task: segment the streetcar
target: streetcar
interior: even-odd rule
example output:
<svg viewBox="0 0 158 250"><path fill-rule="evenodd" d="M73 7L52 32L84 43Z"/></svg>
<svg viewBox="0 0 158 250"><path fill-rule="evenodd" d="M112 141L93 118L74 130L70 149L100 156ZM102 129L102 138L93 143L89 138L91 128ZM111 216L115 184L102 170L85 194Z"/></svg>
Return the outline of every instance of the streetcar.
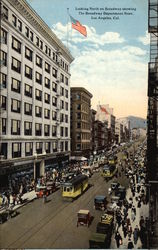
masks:
<svg viewBox="0 0 158 250"><path fill-rule="evenodd" d="M74 199L81 195L82 195L82 194L88 187L88 177L85 175L79 174L81 175L78 175L74 177L68 181L64 183L62 183L62 195L63 199L72 201Z"/></svg>
<svg viewBox="0 0 158 250"><path fill-rule="evenodd" d="M109 157L108 162L110 165L114 165L117 164L118 161L116 160L118 159L116 155L113 155Z"/></svg>
<svg viewBox="0 0 158 250"><path fill-rule="evenodd" d="M106 179L109 179L113 177L113 175L114 177L117 172L117 166L115 165L104 165L102 172L102 176Z"/></svg>

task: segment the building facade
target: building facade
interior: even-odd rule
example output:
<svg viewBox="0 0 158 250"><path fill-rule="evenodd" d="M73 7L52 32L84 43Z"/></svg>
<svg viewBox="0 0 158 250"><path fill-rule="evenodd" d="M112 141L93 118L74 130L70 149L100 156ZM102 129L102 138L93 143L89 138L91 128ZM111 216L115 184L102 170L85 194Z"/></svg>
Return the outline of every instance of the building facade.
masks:
<svg viewBox="0 0 158 250"><path fill-rule="evenodd" d="M89 157L91 153L92 148L91 145L91 102L92 94L84 88L80 87L71 87L71 150L72 155L76 156L80 155L82 156Z"/></svg>
<svg viewBox="0 0 158 250"><path fill-rule="evenodd" d="M17 170L38 165L43 173L45 165L51 164L56 161L59 156L65 160L69 156L70 150L70 64L73 60L73 58L67 49L51 30L31 7L27 3L25 0L1 0L1 93L1 114L0 121L1 129L0 133L1 141L1 166L0 170L3 175Z"/></svg>
<svg viewBox="0 0 158 250"><path fill-rule="evenodd" d="M157 248L158 230L158 0L148 0L149 8L148 15L149 13L148 20L148 31L150 34L150 61L148 65L148 104L147 127L147 175L148 187L149 209L149 219L150 223L149 230L149 248Z"/></svg>
<svg viewBox="0 0 158 250"><path fill-rule="evenodd" d="M116 121L115 126L115 139L117 144L121 143L122 141L123 143L123 126L120 122Z"/></svg>
<svg viewBox="0 0 158 250"><path fill-rule="evenodd" d="M97 151L97 153L101 153L103 152L107 149L108 145L108 122L106 121L102 122L97 120L94 123L94 134L92 135L94 138L95 151Z"/></svg>

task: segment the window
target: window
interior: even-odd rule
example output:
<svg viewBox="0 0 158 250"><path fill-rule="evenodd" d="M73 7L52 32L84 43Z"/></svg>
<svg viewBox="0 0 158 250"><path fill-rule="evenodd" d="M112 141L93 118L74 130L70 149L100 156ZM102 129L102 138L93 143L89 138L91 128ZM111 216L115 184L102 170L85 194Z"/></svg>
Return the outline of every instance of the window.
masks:
<svg viewBox="0 0 158 250"><path fill-rule="evenodd" d="M36 72L36 82L40 84L42 84L42 75L38 72Z"/></svg>
<svg viewBox="0 0 158 250"><path fill-rule="evenodd" d="M32 135L32 122L29 122L25 121L24 124L24 135Z"/></svg>
<svg viewBox="0 0 158 250"><path fill-rule="evenodd" d="M57 134L57 127L56 126L52 126L52 136L56 136Z"/></svg>
<svg viewBox="0 0 158 250"><path fill-rule="evenodd" d="M68 151L68 141L65 141L65 151Z"/></svg>
<svg viewBox="0 0 158 250"><path fill-rule="evenodd" d="M5 118L1 118L1 131L2 135L5 135L6 133L6 125L7 119Z"/></svg>
<svg viewBox="0 0 158 250"><path fill-rule="evenodd" d="M42 67L42 58L36 55L36 65L40 67L41 69Z"/></svg>
<svg viewBox="0 0 158 250"><path fill-rule="evenodd" d="M82 99L81 98L80 94L76 94L76 99L78 100Z"/></svg>
<svg viewBox="0 0 158 250"><path fill-rule="evenodd" d="M81 133L76 133L76 136L77 140L81 140Z"/></svg>
<svg viewBox="0 0 158 250"><path fill-rule="evenodd" d="M52 120L55 120L56 122L57 117L57 113L54 111L52 111Z"/></svg>
<svg viewBox="0 0 158 250"><path fill-rule="evenodd" d="M60 122L64 122L64 114L60 113Z"/></svg>
<svg viewBox="0 0 158 250"><path fill-rule="evenodd" d="M81 123L77 123L77 128L81 128Z"/></svg>
<svg viewBox="0 0 158 250"><path fill-rule="evenodd" d="M32 142L28 142L26 143L25 144L25 156L31 156L33 153L33 143Z"/></svg>
<svg viewBox="0 0 158 250"><path fill-rule="evenodd" d="M65 115L65 123L68 123L68 115Z"/></svg>
<svg viewBox="0 0 158 250"><path fill-rule="evenodd" d="M39 39L36 35L36 44L39 48Z"/></svg>
<svg viewBox="0 0 158 250"><path fill-rule="evenodd" d="M30 79L32 79L32 70L29 66L25 65L25 76Z"/></svg>
<svg viewBox="0 0 158 250"><path fill-rule="evenodd" d="M77 113L77 119L81 119L81 113Z"/></svg>
<svg viewBox="0 0 158 250"><path fill-rule="evenodd" d="M8 10L4 5L3 8L3 15L8 21Z"/></svg>
<svg viewBox="0 0 158 250"><path fill-rule="evenodd" d="M33 43L33 33L34 32L30 31L30 39Z"/></svg>
<svg viewBox="0 0 158 250"><path fill-rule="evenodd" d="M56 107L57 105L57 98L53 96L52 99L52 105Z"/></svg>
<svg viewBox="0 0 158 250"><path fill-rule="evenodd" d="M55 140L52 144L53 152L57 152L57 142Z"/></svg>
<svg viewBox="0 0 158 250"><path fill-rule="evenodd" d="M5 31L2 27L1 30L1 39L2 43L7 44L7 31Z"/></svg>
<svg viewBox="0 0 158 250"><path fill-rule="evenodd" d="M25 33L26 37L30 38L29 37L29 28L25 26Z"/></svg>
<svg viewBox="0 0 158 250"><path fill-rule="evenodd" d="M77 110L81 110L81 104L77 104L76 106Z"/></svg>
<svg viewBox="0 0 158 250"><path fill-rule="evenodd" d="M76 150L81 150L81 144L77 144L76 146Z"/></svg>
<svg viewBox="0 0 158 250"><path fill-rule="evenodd" d="M7 84L7 80L5 79L7 79L7 75L3 73L0 72L0 87L1 89L6 88Z"/></svg>
<svg viewBox="0 0 158 250"><path fill-rule="evenodd" d="M11 120L11 134L14 135L20 135L20 121L18 120Z"/></svg>
<svg viewBox="0 0 158 250"><path fill-rule="evenodd" d="M16 158L21 157L21 143L12 143L12 158Z"/></svg>
<svg viewBox="0 0 158 250"><path fill-rule="evenodd" d="M17 18L13 13L12 15L12 23L16 28L17 24Z"/></svg>
<svg viewBox="0 0 158 250"><path fill-rule="evenodd" d="M60 87L60 95L64 96L64 88L62 87Z"/></svg>
<svg viewBox="0 0 158 250"><path fill-rule="evenodd" d="M46 44L45 46L45 52L47 55L48 52L48 48Z"/></svg>
<svg viewBox="0 0 158 250"><path fill-rule="evenodd" d="M65 77L65 84L68 85L68 79L69 78Z"/></svg>
<svg viewBox="0 0 158 250"><path fill-rule="evenodd" d="M64 75L61 73L60 78L60 80L63 84L64 82Z"/></svg>
<svg viewBox="0 0 158 250"><path fill-rule="evenodd" d="M41 136L42 134L42 124L36 123L35 126L35 135L37 136Z"/></svg>
<svg viewBox="0 0 158 250"><path fill-rule="evenodd" d="M16 79L12 78L11 90L15 92L20 93L21 82Z"/></svg>
<svg viewBox="0 0 158 250"><path fill-rule="evenodd" d="M43 50L43 43L44 42L40 41L40 49Z"/></svg>
<svg viewBox="0 0 158 250"><path fill-rule="evenodd" d="M24 114L28 115L32 115L32 104L26 103L24 103Z"/></svg>
<svg viewBox="0 0 158 250"><path fill-rule="evenodd" d="M48 51L48 55L51 56L51 49L49 47Z"/></svg>
<svg viewBox="0 0 158 250"><path fill-rule="evenodd" d="M5 53L5 52L1 50L1 55L0 56L1 62L1 66L7 66L7 53Z"/></svg>
<svg viewBox="0 0 158 250"><path fill-rule="evenodd" d="M64 142L61 142L60 145L60 150L63 151L64 151Z"/></svg>
<svg viewBox="0 0 158 250"><path fill-rule="evenodd" d="M46 109L44 109L44 118L49 119L50 119L50 110Z"/></svg>
<svg viewBox="0 0 158 250"><path fill-rule="evenodd" d="M36 145L36 150L37 154L42 154L42 146L43 146L42 142L37 142Z"/></svg>
<svg viewBox="0 0 158 250"><path fill-rule="evenodd" d="M35 107L35 116L38 117L42 117L42 107L36 106Z"/></svg>
<svg viewBox="0 0 158 250"><path fill-rule="evenodd" d="M68 104L69 103L65 102L65 108L68 112Z"/></svg>
<svg viewBox="0 0 158 250"><path fill-rule="evenodd" d="M21 33L22 31L22 23L19 19L18 21L18 29Z"/></svg>
<svg viewBox="0 0 158 250"><path fill-rule="evenodd" d="M46 153L50 153L50 142L46 142L45 145L45 151Z"/></svg>
<svg viewBox="0 0 158 250"><path fill-rule="evenodd" d="M45 124L44 127L44 134L45 136L49 136L50 134L50 125Z"/></svg>
<svg viewBox="0 0 158 250"><path fill-rule="evenodd" d="M0 104L0 108L4 109L2 110L6 110L6 108L7 101L6 97L1 95L0 98L1 103Z"/></svg>
<svg viewBox="0 0 158 250"><path fill-rule="evenodd" d="M45 71L49 73L50 73L50 63L49 65L46 61L45 64Z"/></svg>
<svg viewBox="0 0 158 250"><path fill-rule="evenodd" d="M25 85L25 95L29 97L32 97L32 87L30 85L26 84Z"/></svg>
<svg viewBox="0 0 158 250"><path fill-rule="evenodd" d="M11 99L11 111L13 112L20 113L20 108L21 102L15 99Z"/></svg>
<svg viewBox="0 0 158 250"><path fill-rule="evenodd" d="M42 91L41 91L38 89L36 89L35 92L36 100L42 101Z"/></svg>
<svg viewBox="0 0 158 250"><path fill-rule="evenodd" d="M52 84L52 90L55 92L57 92L57 85L54 81Z"/></svg>
<svg viewBox="0 0 158 250"><path fill-rule="evenodd" d="M45 103L51 104L50 103L50 95L46 93L44 93L44 97Z"/></svg>
<svg viewBox="0 0 158 250"><path fill-rule="evenodd" d="M60 127L60 136L62 136L63 138L64 134L64 128L62 127Z"/></svg>
<svg viewBox="0 0 158 250"><path fill-rule="evenodd" d="M45 79L45 88L46 86L49 90L50 88L50 81L46 76Z"/></svg>
<svg viewBox="0 0 158 250"><path fill-rule="evenodd" d="M33 53L29 48L25 47L25 58L26 58L31 61L32 61L32 55Z"/></svg>
<svg viewBox="0 0 158 250"><path fill-rule="evenodd" d="M21 53L21 42L16 39L16 38L12 36L12 48L18 52L19 53Z"/></svg>
<svg viewBox="0 0 158 250"><path fill-rule="evenodd" d="M69 90L65 89L65 97L68 98L68 91Z"/></svg>
<svg viewBox="0 0 158 250"><path fill-rule="evenodd" d="M64 109L64 101L62 100L60 100L60 109Z"/></svg>
<svg viewBox="0 0 158 250"><path fill-rule="evenodd" d="M53 70L52 76L53 75L56 79L57 77L57 71L54 67Z"/></svg>
<svg viewBox="0 0 158 250"><path fill-rule="evenodd" d="M65 137L68 137L68 129L69 128L65 127Z"/></svg>
<svg viewBox="0 0 158 250"><path fill-rule="evenodd" d="M13 70L19 73L21 72L21 62L16 59L12 57L12 65L11 66L12 70Z"/></svg>

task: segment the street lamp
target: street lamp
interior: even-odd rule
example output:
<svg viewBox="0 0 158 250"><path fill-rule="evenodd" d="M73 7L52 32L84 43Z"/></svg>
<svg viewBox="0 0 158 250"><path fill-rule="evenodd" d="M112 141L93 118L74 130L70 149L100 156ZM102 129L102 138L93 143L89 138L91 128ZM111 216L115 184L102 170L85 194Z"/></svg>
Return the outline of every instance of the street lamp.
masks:
<svg viewBox="0 0 158 250"><path fill-rule="evenodd" d="M34 181L36 181L36 163L37 157L37 153L35 151L34 156Z"/></svg>

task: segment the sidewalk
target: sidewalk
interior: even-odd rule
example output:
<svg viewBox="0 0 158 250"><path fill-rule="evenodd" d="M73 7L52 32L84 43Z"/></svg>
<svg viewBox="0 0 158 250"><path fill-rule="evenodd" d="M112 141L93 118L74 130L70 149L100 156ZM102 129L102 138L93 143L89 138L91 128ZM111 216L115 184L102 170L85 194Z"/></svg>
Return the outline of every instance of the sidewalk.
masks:
<svg viewBox="0 0 158 250"><path fill-rule="evenodd" d="M37 198L37 196L35 190L33 190L30 192L25 193L22 197L23 203L21 204L16 204L13 208L14 211L25 205L30 202ZM1 208L0 210L0 214L6 211L6 208Z"/></svg>
<svg viewBox="0 0 158 250"><path fill-rule="evenodd" d="M129 200L130 197L133 197L133 202L134 207L135 205L136 211L136 218L133 223L131 219L131 209L129 209L128 214L129 219L130 217L132 229L132 234L131 239L133 243L134 244L133 238L133 231L137 224L140 229L139 225L140 217L143 216L144 218L149 217L149 208L148 204L146 205L142 204L140 208L137 207L137 203L135 197L132 196L132 194L130 188L128 188L127 191L126 197L129 202ZM119 230L118 230L123 240L123 244L121 246L120 244L120 249L127 249L128 243L128 234L125 239L123 234L122 227L122 226L120 226ZM112 249L117 249L115 238L115 232L112 237L111 246ZM142 245L139 237L136 245L134 245L134 247L134 249L142 248ZM121 208L121 212L123 212L122 210Z"/></svg>

